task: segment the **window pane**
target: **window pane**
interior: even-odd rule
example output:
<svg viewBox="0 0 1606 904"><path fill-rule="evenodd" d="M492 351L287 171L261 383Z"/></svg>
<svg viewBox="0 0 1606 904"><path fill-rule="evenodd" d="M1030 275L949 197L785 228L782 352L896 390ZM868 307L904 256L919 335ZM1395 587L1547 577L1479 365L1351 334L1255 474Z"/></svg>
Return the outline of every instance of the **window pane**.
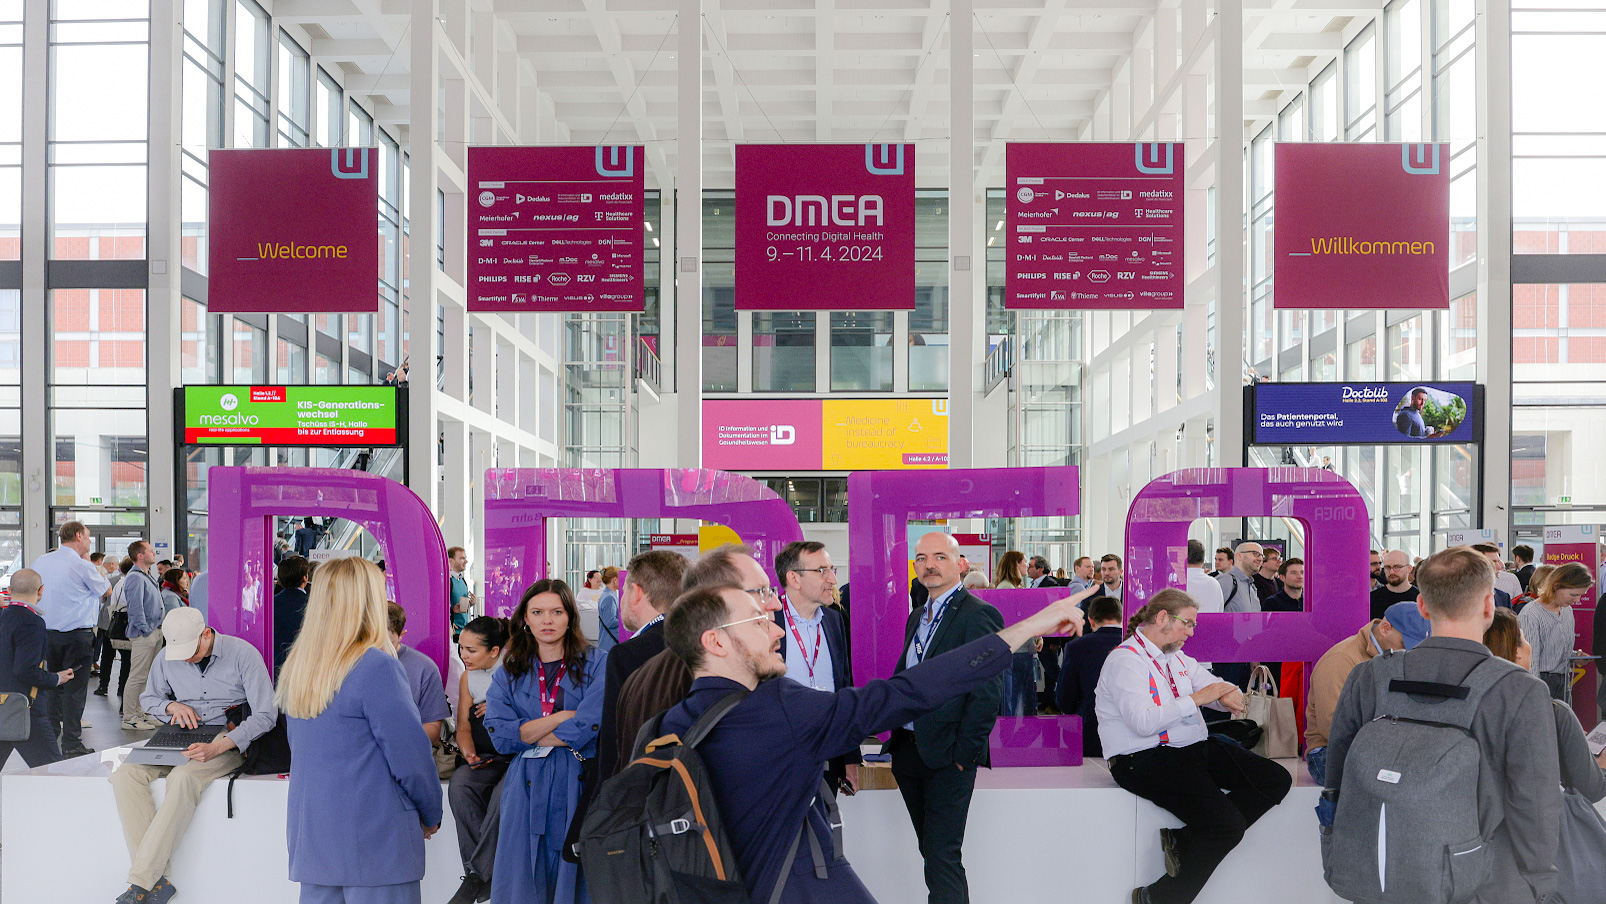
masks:
<svg viewBox="0 0 1606 904"><path fill-rule="evenodd" d="M830 316L831 332L831 390L836 391L860 391L887 392L893 389L893 350L891 343L895 316L889 312L832 312Z"/></svg>
<svg viewBox="0 0 1606 904"><path fill-rule="evenodd" d="M147 437L146 412L142 409L58 409L52 411L54 475L54 504L60 506L120 506L143 507L147 501Z"/></svg>
<svg viewBox="0 0 1606 904"><path fill-rule="evenodd" d="M812 312L754 312L753 319L753 387L755 391L810 392L815 391L815 347L816 315Z"/></svg>
<svg viewBox="0 0 1606 904"><path fill-rule="evenodd" d="M237 384L268 383L267 331L250 325L240 320L233 320L233 353L234 361L232 382Z"/></svg>
<svg viewBox="0 0 1606 904"><path fill-rule="evenodd" d="M206 310L204 305L188 298L180 298L180 381L186 384L210 382L207 364L209 359Z"/></svg>
<svg viewBox="0 0 1606 904"><path fill-rule="evenodd" d="M146 337L145 292L137 289L75 289L52 291L51 384L86 386L135 385L143 387L146 382L145 355Z"/></svg>

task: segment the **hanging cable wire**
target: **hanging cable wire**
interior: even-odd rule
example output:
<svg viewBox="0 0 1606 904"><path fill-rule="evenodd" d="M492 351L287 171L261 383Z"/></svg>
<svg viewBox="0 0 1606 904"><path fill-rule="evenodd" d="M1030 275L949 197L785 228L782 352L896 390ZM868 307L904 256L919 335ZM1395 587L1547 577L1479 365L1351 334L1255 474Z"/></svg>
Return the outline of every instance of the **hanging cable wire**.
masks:
<svg viewBox="0 0 1606 904"><path fill-rule="evenodd" d="M640 89L648 72L652 70L653 65L660 54L678 19L678 12L671 20L671 22L647 66L639 75L636 84L631 92L625 99L619 112L603 135L599 145L606 145L608 137L624 114Z"/></svg>

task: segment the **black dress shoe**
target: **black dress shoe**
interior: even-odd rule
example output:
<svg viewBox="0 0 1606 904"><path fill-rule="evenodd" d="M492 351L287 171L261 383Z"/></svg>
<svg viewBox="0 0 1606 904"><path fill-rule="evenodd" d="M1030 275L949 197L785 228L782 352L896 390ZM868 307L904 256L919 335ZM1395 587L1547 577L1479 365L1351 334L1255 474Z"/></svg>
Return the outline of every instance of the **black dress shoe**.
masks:
<svg viewBox="0 0 1606 904"><path fill-rule="evenodd" d="M482 887L488 888L488 884L474 874L469 874L463 878L462 883L454 895L449 899L448 904L475 904Z"/></svg>
<svg viewBox="0 0 1606 904"><path fill-rule="evenodd" d="M93 691L93 695L105 697L107 696L107 688L101 687Z"/></svg>
<svg viewBox="0 0 1606 904"><path fill-rule="evenodd" d="M1174 878L1180 874L1180 857L1175 830L1168 828L1163 828L1159 830L1167 875Z"/></svg>
<svg viewBox="0 0 1606 904"><path fill-rule="evenodd" d="M1147 887L1138 887L1133 890L1131 900L1132 904L1152 904L1152 899Z"/></svg>

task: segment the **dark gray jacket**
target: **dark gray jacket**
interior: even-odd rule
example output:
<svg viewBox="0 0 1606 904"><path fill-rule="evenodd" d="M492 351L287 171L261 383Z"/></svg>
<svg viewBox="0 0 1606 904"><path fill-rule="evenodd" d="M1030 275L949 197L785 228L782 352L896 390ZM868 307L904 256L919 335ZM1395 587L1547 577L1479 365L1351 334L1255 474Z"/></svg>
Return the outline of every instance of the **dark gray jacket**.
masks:
<svg viewBox="0 0 1606 904"><path fill-rule="evenodd" d="M1481 835L1488 840L1493 855L1489 878L1475 900L1482 904L1531 904L1554 896L1557 882L1556 860L1562 812L1560 759L1557 750L1557 723L1546 684L1526 672L1515 669L1488 692L1479 707L1472 729L1483 755L1478 790ZM1373 718L1377 699L1375 679L1377 659L1357 665L1347 680L1334 716L1327 753L1328 788L1339 788L1347 751L1359 729ZM1456 638L1430 637L1406 655L1406 675L1412 680L1460 685L1476 665L1492 655L1481 643Z"/></svg>
<svg viewBox="0 0 1606 904"><path fill-rule="evenodd" d="M1577 791L1593 804L1606 797L1606 774L1589 751L1589 743L1579 721L1571 709L1561 701L1552 700L1552 708L1555 719L1561 774L1561 783L1565 788Z"/></svg>

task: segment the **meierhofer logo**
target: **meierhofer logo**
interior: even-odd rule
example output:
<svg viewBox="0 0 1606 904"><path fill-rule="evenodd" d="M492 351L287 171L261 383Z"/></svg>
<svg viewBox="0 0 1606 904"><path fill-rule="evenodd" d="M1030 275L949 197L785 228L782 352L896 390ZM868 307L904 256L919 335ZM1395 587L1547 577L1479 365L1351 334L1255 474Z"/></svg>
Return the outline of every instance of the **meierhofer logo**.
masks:
<svg viewBox="0 0 1606 904"><path fill-rule="evenodd" d="M770 445L793 445L796 440L796 432L794 427L790 425L771 425L770 430Z"/></svg>
<svg viewBox="0 0 1606 904"><path fill-rule="evenodd" d="M884 204L881 195L830 195L829 200L823 195L799 195L795 196L769 195L767 201L767 226L819 226L832 225L846 227L883 226Z"/></svg>

